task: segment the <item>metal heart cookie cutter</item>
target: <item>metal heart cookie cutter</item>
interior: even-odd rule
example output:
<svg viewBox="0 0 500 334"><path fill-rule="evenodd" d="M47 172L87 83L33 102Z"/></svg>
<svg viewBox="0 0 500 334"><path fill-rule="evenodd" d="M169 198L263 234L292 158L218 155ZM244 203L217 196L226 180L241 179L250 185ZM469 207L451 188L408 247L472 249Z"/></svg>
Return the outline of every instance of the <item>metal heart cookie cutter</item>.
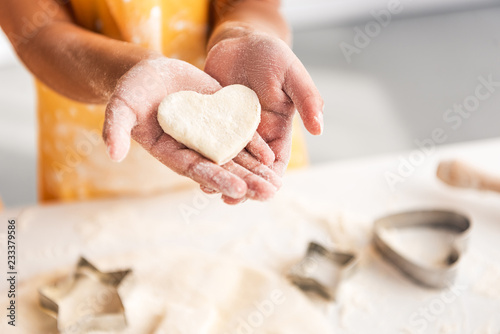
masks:
<svg viewBox="0 0 500 334"><path fill-rule="evenodd" d="M316 293L321 297L327 300L334 300L336 295L337 288L340 282L352 274L356 266L358 259L355 254L334 251L330 251L316 242L311 242L304 258L290 269L288 276L292 283L296 285L304 291Z"/></svg>
<svg viewBox="0 0 500 334"><path fill-rule="evenodd" d="M406 212L390 215L376 220L374 224L374 243L378 250L384 257L404 274L419 284L433 288L444 288L452 284L456 277L459 263L463 253L466 249L471 226L471 222L468 217L457 212L440 210L424 210L422 211L416 211ZM421 227L447 231L455 235L444 262L439 265L412 260L393 247L384 236L384 232L391 229L414 228Z"/></svg>

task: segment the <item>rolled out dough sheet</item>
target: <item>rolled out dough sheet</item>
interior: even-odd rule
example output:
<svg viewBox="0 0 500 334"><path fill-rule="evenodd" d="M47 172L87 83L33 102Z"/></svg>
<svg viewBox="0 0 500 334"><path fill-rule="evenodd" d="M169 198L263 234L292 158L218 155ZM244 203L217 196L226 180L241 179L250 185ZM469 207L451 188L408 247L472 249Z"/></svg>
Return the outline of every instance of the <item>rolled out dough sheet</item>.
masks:
<svg viewBox="0 0 500 334"><path fill-rule="evenodd" d="M331 333L327 320L307 298L307 297L281 277L271 272L242 265L234 261L190 251L177 251L170 249L159 251L150 251L137 255L120 255L95 263L101 270L105 271L128 267L133 267L133 274L123 282L119 289L126 311L128 329L116 333L192 334L267 333L279 334ZM57 333L55 320L41 311L38 306L37 288L64 276L71 272L71 267L64 271L36 277L22 284L21 294L18 298L19 307L17 333ZM72 330L63 333L76 333Z"/></svg>

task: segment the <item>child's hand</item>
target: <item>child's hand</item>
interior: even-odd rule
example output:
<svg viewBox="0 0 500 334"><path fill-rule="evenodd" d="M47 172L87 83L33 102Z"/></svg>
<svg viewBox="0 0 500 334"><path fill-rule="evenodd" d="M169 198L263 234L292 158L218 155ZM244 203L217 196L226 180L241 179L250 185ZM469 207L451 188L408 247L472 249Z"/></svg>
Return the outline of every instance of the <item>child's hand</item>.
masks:
<svg viewBox="0 0 500 334"><path fill-rule="evenodd" d="M284 173L290 158L292 122L296 107L307 130L311 133L317 135L321 134L323 126L323 101L310 76L302 64L285 42L276 37L237 27L220 33L224 37L213 46L208 54L205 71L222 85L243 84L254 90L259 97L262 107L262 118L258 131L260 135L274 152L275 158L271 168L280 175Z"/></svg>
<svg viewBox="0 0 500 334"><path fill-rule="evenodd" d="M125 158L129 150L131 137L139 143L151 154L164 164L176 172L192 179L206 189L211 189L231 198L248 198L264 200L273 196L277 189L272 183L279 184L279 178L269 169L244 152L235 160L239 163L231 161L221 167L217 165L181 144L165 133L157 121L157 112L159 104L166 95L183 90L196 91L203 94L212 94L221 88L218 82L207 74L186 62L156 56L140 62L131 69L119 80L115 90L109 101L106 112L103 134L111 160L120 161ZM272 156L272 152L260 138L261 145L257 144L260 150ZM270 183L257 175L258 174L266 178ZM248 169L242 168L244 164Z"/></svg>

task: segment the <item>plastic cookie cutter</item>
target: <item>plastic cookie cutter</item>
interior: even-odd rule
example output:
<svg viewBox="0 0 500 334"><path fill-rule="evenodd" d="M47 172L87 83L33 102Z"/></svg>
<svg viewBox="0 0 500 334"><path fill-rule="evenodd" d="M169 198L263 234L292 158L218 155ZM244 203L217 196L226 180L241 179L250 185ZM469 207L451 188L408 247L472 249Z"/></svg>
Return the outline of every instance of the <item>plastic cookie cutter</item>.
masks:
<svg viewBox="0 0 500 334"><path fill-rule="evenodd" d="M311 242L304 258L290 269L288 276L292 283L296 285L303 291L316 293L321 297L328 300L335 300L337 288L340 282L352 274L358 262L356 254L333 251L329 250L315 242Z"/></svg>
<svg viewBox="0 0 500 334"><path fill-rule="evenodd" d="M117 290L119 285L132 270L103 273L82 257L78 262L75 273L70 277L39 289L39 300L41 309L56 319L58 330L62 332L84 333L95 330L100 331L115 331L123 329L127 326L123 304Z"/></svg>
<svg viewBox="0 0 500 334"><path fill-rule="evenodd" d="M471 225L470 219L466 216L456 212L440 210L425 210L421 211L416 211L406 212L390 215L376 220L374 224L374 244L382 255L391 263L404 274L414 281L421 285L433 288L444 288L452 284L456 278L459 262L463 253L466 249ZM389 229L420 228L429 228L444 231L453 234L453 238L447 250L445 259L439 263L428 263L424 261L417 261L406 256L401 252L394 248L384 235Z"/></svg>

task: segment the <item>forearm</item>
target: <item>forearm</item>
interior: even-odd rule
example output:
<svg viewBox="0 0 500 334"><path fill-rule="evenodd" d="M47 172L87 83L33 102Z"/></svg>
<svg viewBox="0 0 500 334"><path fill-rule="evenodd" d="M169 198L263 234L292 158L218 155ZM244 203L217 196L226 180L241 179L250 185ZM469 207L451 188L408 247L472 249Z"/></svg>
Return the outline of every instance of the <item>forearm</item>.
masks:
<svg viewBox="0 0 500 334"><path fill-rule="evenodd" d="M56 23L40 32L38 39L25 51L21 57L29 69L43 82L58 92L72 99L87 103L106 103L113 92L117 82L127 71L143 59L150 57L153 52L132 44L111 39L85 30L71 23Z"/></svg>
<svg viewBox="0 0 500 334"><path fill-rule="evenodd" d="M31 17L44 8L39 5L50 2L50 6L54 6L55 0L44 0L27 4L25 0L3 0L11 15L0 14L0 22L20 58L31 72L41 81L59 93L72 99L87 103L106 103L113 91L120 77L141 60L152 56L151 51L131 44L107 38L79 27L73 21L67 8L56 4L48 21L27 36L26 31L26 21L20 21L19 17Z"/></svg>
<svg viewBox="0 0 500 334"><path fill-rule="evenodd" d="M209 40L208 51L218 42L227 38L237 37L247 34L251 31L256 31L276 36L289 44L291 43L291 36L289 28L286 22L280 12L280 0L215 0L213 6L213 18L214 28Z"/></svg>

